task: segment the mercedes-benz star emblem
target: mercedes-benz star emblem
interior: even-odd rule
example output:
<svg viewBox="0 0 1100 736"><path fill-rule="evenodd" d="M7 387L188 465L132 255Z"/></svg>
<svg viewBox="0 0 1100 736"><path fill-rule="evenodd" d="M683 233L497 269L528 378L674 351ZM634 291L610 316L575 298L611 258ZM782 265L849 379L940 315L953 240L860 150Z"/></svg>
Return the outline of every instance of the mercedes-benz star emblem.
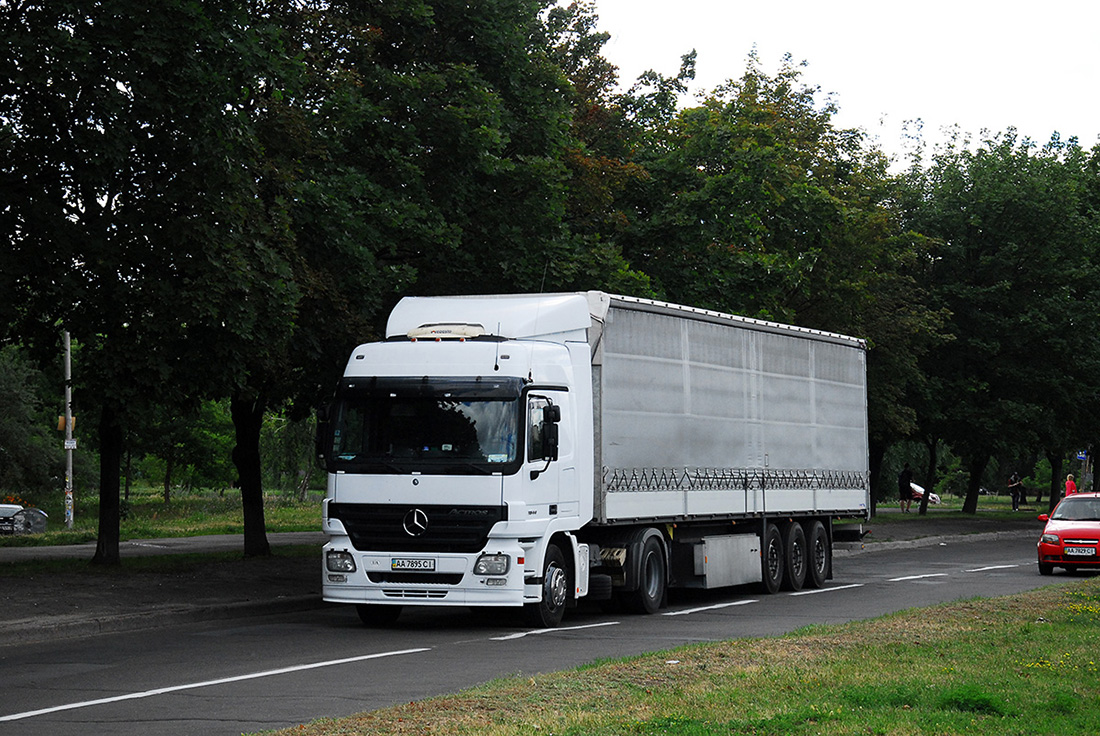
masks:
<svg viewBox="0 0 1100 736"><path fill-rule="evenodd" d="M406 533L411 536L416 537L423 535L427 531L428 525L428 516L423 510L415 508L407 512L403 520L403 527Z"/></svg>

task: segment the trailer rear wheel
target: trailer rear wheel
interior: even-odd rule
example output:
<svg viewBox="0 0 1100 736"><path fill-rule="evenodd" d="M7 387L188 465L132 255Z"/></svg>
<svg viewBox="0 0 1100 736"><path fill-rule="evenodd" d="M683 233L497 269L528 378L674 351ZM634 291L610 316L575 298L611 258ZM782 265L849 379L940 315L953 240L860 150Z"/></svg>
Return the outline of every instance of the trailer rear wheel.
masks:
<svg viewBox="0 0 1100 736"><path fill-rule="evenodd" d="M554 628L559 625L563 617L567 602L569 585L568 575L563 554L556 545L551 544L547 548L543 566L542 598L541 602L526 604L524 608L529 624L542 628Z"/></svg>
<svg viewBox="0 0 1100 736"><path fill-rule="evenodd" d="M630 593L626 601L631 612L650 614L658 611L664 599L667 578L665 556L661 545L656 537L650 536L643 545L639 565L639 586L637 590Z"/></svg>
<svg viewBox="0 0 1100 736"><path fill-rule="evenodd" d="M782 537L779 530L774 524L768 523L765 528L761 549L762 587L765 592L771 594L778 592L784 577L784 547Z"/></svg>
<svg viewBox="0 0 1100 736"><path fill-rule="evenodd" d="M806 579L808 566L806 536L801 524L794 520L787 525L784 536L784 562L783 589L797 591L802 589Z"/></svg>
<svg viewBox="0 0 1100 736"><path fill-rule="evenodd" d="M807 529L808 551L808 572L805 583L812 588L822 588L829 576L830 570L831 554L828 536L824 524L819 521L813 521Z"/></svg>

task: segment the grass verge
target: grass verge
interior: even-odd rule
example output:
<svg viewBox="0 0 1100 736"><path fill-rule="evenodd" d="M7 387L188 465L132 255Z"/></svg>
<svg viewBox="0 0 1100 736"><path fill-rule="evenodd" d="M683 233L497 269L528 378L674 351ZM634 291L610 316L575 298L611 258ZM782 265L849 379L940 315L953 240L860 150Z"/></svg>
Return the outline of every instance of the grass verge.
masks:
<svg viewBox="0 0 1100 736"><path fill-rule="evenodd" d="M177 492L166 504L161 489L143 486L132 489L129 499L124 502L120 530L121 540L220 534L238 534L243 532L242 504L239 490ZM0 546L41 546L78 544L96 540L98 532L98 498L93 496L83 502L75 515L74 529L65 529L63 509L45 509L50 515L47 532L32 535L0 536ZM268 532L315 531L321 528L321 493L312 492L304 502L291 493L272 493L264 496L265 527Z"/></svg>
<svg viewBox="0 0 1100 736"><path fill-rule="evenodd" d="M951 734L1100 734L1100 652L1096 645L1100 631L1100 577L1006 597L957 602L844 625L811 627L783 637L691 646L624 660L601 662L566 672L497 681L461 693L372 712L346 719L321 721L278 732L287 736L344 736L352 734L511 735L651 734L866 735Z"/></svg>

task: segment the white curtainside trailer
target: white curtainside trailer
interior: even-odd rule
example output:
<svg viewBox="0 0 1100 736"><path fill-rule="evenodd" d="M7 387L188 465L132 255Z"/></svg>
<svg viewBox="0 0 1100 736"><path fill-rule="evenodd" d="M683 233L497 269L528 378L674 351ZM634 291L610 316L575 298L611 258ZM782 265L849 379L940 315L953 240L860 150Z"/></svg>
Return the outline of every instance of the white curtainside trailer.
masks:
<svg viewBox="0 0 1100 736"><path fill-rule="evenodd" d="M325 426L329 483L325 506L324 599L356 604L364 622L390 622L405 605L524 606L536 625L556 626L567 607L585 599L618 599L634 611L654 612L664 605L669 587L719 587L759 582L767 591L823 585L832 573L833 519L866 517L868 490L865 343L855 338L641 299L592 292L580 294L415 298L402 300L389 318L386 341L355 349Z"/></svg>

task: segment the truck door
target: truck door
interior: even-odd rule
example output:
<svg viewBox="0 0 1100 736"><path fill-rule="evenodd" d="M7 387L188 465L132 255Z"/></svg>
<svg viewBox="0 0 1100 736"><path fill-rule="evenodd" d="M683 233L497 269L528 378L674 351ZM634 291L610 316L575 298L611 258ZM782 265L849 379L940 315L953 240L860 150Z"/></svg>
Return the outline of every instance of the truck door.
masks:
<svg viewBox="0 0 1100 736"><path fill-rule="evenodd" d="M568 433L559 430L568 423L562 421L563 401L549 392L534 392L528 395L524 479L527 483L526 501L529 513L540 518L557 514L563 464L573 466Z"/></svg>

